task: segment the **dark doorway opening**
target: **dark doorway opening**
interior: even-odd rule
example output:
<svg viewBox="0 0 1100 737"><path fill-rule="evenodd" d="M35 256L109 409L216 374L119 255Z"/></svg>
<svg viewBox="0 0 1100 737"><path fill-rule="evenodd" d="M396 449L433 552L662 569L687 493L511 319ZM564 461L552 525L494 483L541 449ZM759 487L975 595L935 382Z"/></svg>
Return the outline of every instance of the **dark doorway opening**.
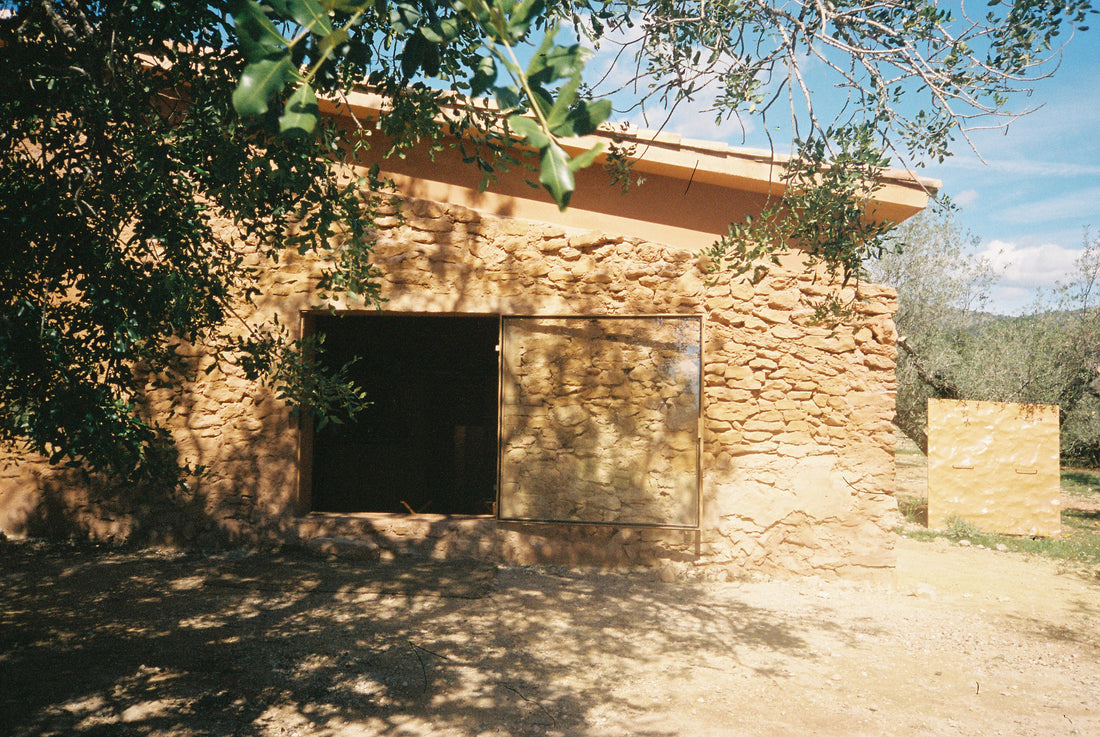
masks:
<svg viewBox="0 0 1100 737"><path fill-rule="evenodd" d="M351 423L327 425L312 435L311 510L319 512L364 512L460 514L490 514L496 497L499 317L495 316L371 314L373 315L311 315L313 331L324 334L324 363L337 368L357 358L351 370L353 378L367 391L372 404Z"/></svg>

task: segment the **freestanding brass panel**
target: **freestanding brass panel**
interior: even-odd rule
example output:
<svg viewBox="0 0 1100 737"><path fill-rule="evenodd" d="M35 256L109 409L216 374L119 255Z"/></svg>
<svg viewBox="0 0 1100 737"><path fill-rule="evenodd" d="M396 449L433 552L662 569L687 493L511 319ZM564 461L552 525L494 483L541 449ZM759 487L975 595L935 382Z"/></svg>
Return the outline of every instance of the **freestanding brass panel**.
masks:
<svg viewBox="0 0 1100 737"><path fill-rule="evenodd" d="M944 529L953 517L962 518L985 531L1006 534L1050 536L1060 533L1059 411L1058 406L932 399L928 406L928 515L930 529Z"/></svg>
<svg viewBox="0 0 1100 737"><path fill-rule="evenodd" d="M698 528L699 518L699 424L701 393L701 318L697 316L661 316L653 317L505 317L502 324L501 363L501 436L499 518L506 520L644 525Z"/></svg>

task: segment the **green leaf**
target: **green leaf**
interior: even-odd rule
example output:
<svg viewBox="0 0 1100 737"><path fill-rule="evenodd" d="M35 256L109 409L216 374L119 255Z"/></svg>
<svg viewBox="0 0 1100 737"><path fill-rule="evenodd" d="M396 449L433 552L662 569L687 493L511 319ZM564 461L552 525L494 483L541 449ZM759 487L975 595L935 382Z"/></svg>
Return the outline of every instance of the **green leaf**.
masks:
<svg viewBox="0 0 1100 737"><path fill-rule="evenodd" d="M402 73L407 78L412 78L421 68L426 76L435 76L439 73L440 63L439 46L429 40L419 33L415 33L408 38L400 56Z"/></svg>
<svg viewBox="0 0 1100 737"><path fill-rule="evenodd" d="M605 99L593 102L582 101L570 112L567 120L571 131L570 135L584 136L595 132L600 124L606 121L610 115L612 110L611 102Z"/></svg>
<svg viewBox="0 0 1100 737"><path fill-rule="evenodd" d="M478 63L471 79L471 85L470 94L476 97L484 94L495 83L497 76L497 71L495 60L491 57L483 57Z"/></svg>
<svg viewBox="0 0 1100 737"><path fill-rule="evenodd" d="M348 29L344 28L340 28L325 36L320 42L319 47L322 53L329 53L334 49L347 41L349 37Z"/></svg>
<svg viewBox="0 0 1100 737"><path fill-rule="evenodd" d="M513 43L522 41L529 32L534 19L542 16L545 5L544 0L524 0L509 9L501 8L508 18L508 31L512 38ZM495 3L499 7L501 3Z"/></svg>
<svg viewBox="0 0 1100 737"><path fill-rule="evenodd" d="M284 0L292 18L300 25L317 35L327 35L332 33L333 29L327 13L316 0Z"/></svg>
<svg viewBox="0 0 1100 737"><path fill-rule="evenodd" d="M547 123L554 134L558 136L570 136L575 134L570 119L570 109L576 100L578 89L581 83L579 72L558 88L556 97L546 115Z"/></svg>
<svg viewBox="0 0 1100 737"><path fill-rule="evenodd" d="M374 5L374 0L322 0L321 4L325 9L351 13L358 11L368 6Z"/></svg>
<svg viewBox="0 0 1100 737"><path fill-rule="evenodd" d="M539 47L532 56L527 68L526 73L530 81L535 84L543 84L551 82L562 76L551 66L550 55L558 47L554 47L554 39L558 30L555 25L547 30Z"/></svg>
<svg viewBox="0 0 1100 737"><path fill-rule="evenodd" d="M421 26L419 30L422 35L430 41L437 44L444 44L453 40L459 35L460 27L460 23L458 17L452 17L439 20L437 20L425 26Z"/></svg>
<svg viewBox="0 0 1100 737"><path fill-rule="evenodd" d="M535 121L530 118L519 115L513 115L508 117L508 123L512 130L518 134L529 144L541 150L550 144L550 139Z"/></svg>
<svg viewBox="0 0 1100 737"><path fill-rule="evenodd" d="M569 168L569 157L557 143L551 140L548 146L542 149L540 173L539 181L550 194L558 205L560 211L564 211L567 207L575 186L573 171Z"/></svg>
<svg viewBox="0 0 1100 737"><path fill-rule="evenodd" d="M524 106L517 91L511 87L493 87L495 101L499 109L505 111L520 109Z"/></svg>
<svg viewBox="0 0 1100 737"><path fill-rule="evenodd" d="M401 35L416 27L419 23L421 18L421 14L418 8L408 3L397 3L390 10L390 24L396 34Z"/></svg>
<svg viewBox="0 0 1100 737"><path fill-rule="evenodd" d="M302 82L284 104L284 114L279 118L280 130L284 135L311 135L316 128L319 118L318 104L315 93L311 86Z"/></svg>
<svg viewBox="0 0 1100 737"><path fill-rule="evenodd" d="M532 57L527 69L527 74L533 83L539 85L549 85L558 80L579 77L587 60L591 58L592 52L588 49L576 44L566 47L547 44L545 40L539 50ZM556 33L556 29L551 29L547 34ZM552 39L548 34L546 41Z"/></svg>
<svg viewBox="0 0 1100 737"><path fill-rule="evenodd" d="M232 4L232 10L235 27L243 55L248 62L256 62L282 53L290 42L282 36L267 16L262 7L252 0L235 0Z"/></svg>
<svg viewBox="0 0 1100 737"><path fill-rule="evenodd" d="M268 102L271 96L279 92L294 73L289 52L276 59L266 59L248 64L242 74L237 87L232 96L234 107L240 116L261 115L269 110Z"/></svg>
<svg viewBox="0 0 1100 737"><path fill-rule="evenodd" d="M575 173L581 169L586 168L592 164L597 156L604 150L604 144L600 143L595 146L579 154L571 159L568 163L569 169Z"/></svg>

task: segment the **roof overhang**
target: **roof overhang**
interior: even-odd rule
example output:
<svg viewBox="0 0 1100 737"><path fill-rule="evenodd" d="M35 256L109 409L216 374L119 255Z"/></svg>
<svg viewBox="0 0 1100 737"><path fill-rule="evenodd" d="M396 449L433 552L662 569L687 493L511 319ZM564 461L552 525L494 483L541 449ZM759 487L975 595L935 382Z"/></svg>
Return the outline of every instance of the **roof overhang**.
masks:
<svg viewBox="0 0 1100 737"><path fill-rule="evenodd" d="M732 147L724 143L681 138L677 135L629 128L562 140L563 149L572 154L614 141L634 148L632 171L647 181L623 195L609 183L602 167L594 166L577 174L577 188L568 211L562 214L546 193L528 186L523 180L532 178L530 172L506 172L482 192L479 173L448 148L431 156L414 150L401 157L377 158L379 146L364 154L358 162L364 166L376 164L406 195L456 204L499 215L528 218L574 227L618 232L693 249L704 248L726 232L729 224L746 214L753 214L784 193L783 173L790 158L764 150ZM941 182L899 170L883 170L870 199L869 217L899 223L923 209ZM334 117L361 120L377 119L387 106L386 98L370 91L354 91L337 100L321 100L321 111ZM606 151L597 158L597 164L606 160Z"/></svg>

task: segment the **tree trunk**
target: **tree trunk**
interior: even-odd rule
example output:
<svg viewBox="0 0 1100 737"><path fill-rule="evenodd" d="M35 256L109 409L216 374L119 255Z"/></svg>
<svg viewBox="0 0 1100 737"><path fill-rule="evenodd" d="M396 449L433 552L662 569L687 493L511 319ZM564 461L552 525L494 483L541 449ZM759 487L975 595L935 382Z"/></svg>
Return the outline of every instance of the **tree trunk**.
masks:
<svg viewBox="0 0 1100 737"><path fill-rule="evenodd" d="M931 388L935 397L945 399L961 399L959 390L952 378L940 370L929 371L924 364L918 352L908 342L904 336L898 339L897 345L903 349L909 357L920 380ZM893 423L908 437L916 443L923 453L927 454L928 441L925 416L895 413Z"/></svg>

